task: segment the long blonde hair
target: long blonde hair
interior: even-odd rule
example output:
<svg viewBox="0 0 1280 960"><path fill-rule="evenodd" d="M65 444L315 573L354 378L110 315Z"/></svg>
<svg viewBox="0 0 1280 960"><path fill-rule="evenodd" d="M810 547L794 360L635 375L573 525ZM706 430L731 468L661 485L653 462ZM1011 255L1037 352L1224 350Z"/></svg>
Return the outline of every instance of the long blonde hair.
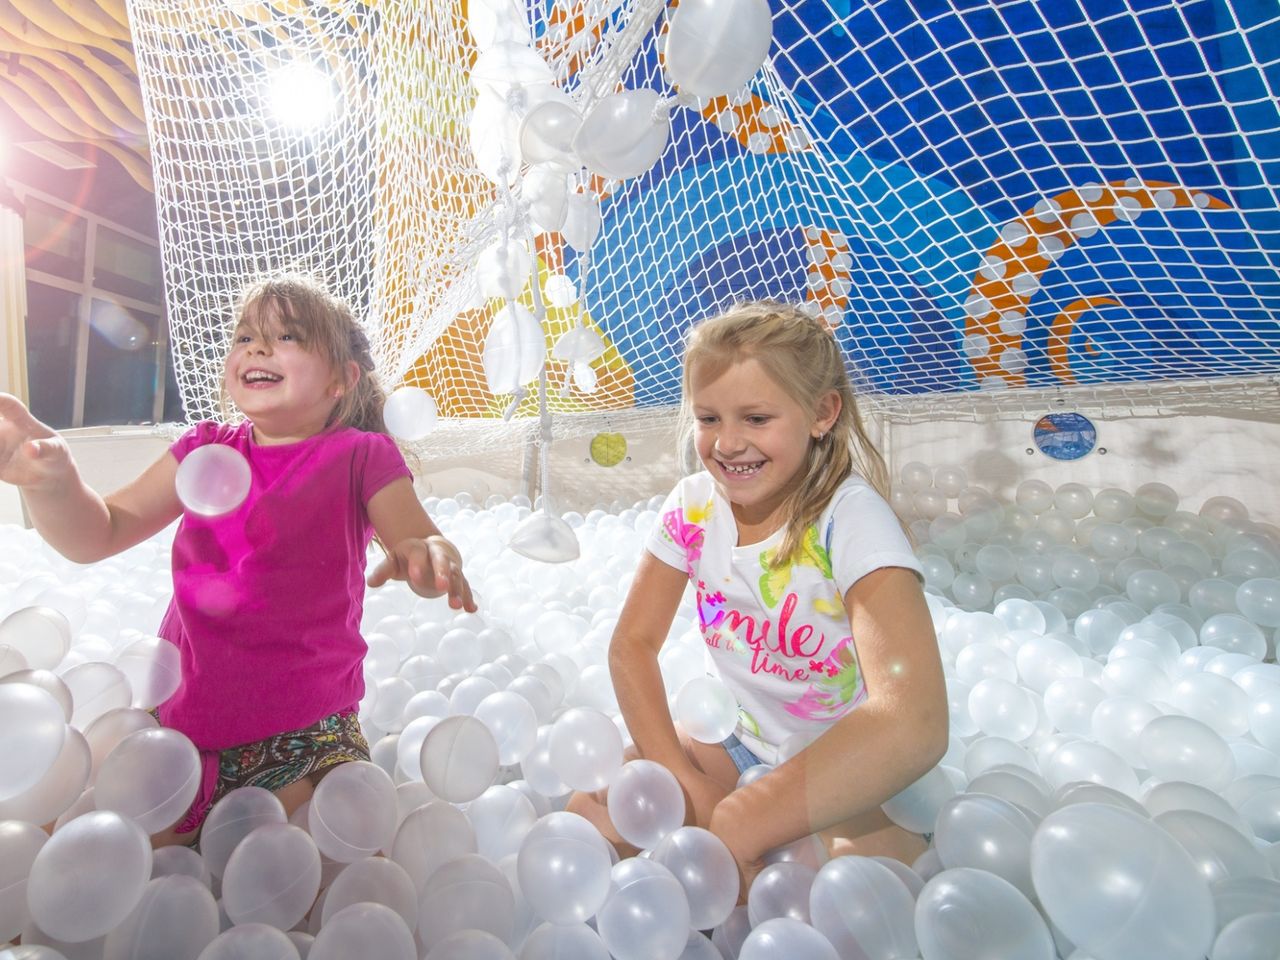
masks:
<svg viewBox="0 0 1280 960"><path fill-rule="evenodd" d="M814 525L842 482L855 472L887 499L888 481L886 464L862 422L842 350L824 324L795 306L773 301L738 304L723 314L695 325L690 334L685 349L682 384L682 445L686 450L696 427L691 404L692 371L714 379L735 363L754 358L781 389L813 416L821 398L833 390L840 396L840 411L829 432L821 439L810 438L797 484L783 505L788 519L783 538L772 560L776 567L790 560L801 544L807 527Z"/></svg>
<svg viewBox="0 0 1280 960"><path fill-rule="evenodd" d="M338 423L368 432L388 434L383 415L386 395L377 378L368 339L347 303L329 292L318 279L303 273L281 273L254 280L241 291L234 310L232 330L244 323L261 331L270 309L274 307L281 324L309 351L316 352L330 363L334 371L344 380L348 363L354 361L360 370L356 382L342 393L326 425ZM223 387L223 407L231 407Z"/></svg>

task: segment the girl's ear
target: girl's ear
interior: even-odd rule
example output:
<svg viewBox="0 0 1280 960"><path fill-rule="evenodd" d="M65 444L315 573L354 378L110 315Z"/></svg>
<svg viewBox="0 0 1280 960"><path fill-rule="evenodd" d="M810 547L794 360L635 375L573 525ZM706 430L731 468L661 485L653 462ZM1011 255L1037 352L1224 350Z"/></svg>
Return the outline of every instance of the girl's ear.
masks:
<svg viewBox="0 0 1280 960"><path fill-rule="evenodd" d="M350 360L343 366L343 383L346 390L354 389L360 377L360 368L358 363L354 360Z"/></svg>
<svg viewBox="0 0 1280 960"><path fill-rule="evenodd" d="M839 417L842 407L842 400L838 391L831 390L820 396L815 407L815 419L811 429L811 435L816 438L820 438L829 432Z"/></svg>

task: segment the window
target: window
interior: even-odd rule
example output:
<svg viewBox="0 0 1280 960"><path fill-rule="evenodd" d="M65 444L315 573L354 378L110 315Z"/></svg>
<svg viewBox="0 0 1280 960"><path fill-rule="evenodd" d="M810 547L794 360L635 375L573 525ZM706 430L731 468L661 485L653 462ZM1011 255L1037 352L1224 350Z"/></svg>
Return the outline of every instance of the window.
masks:
<svg viewBox="0 0 1280 960"><path fill-rule="evenodd" d="M76 293L30 281L27 285L27 313L25 327L27 354L27 374L30 406L33 416L52 427L60 429L73 426L80 299Z"/></svg>
<svg viewBox="0 0 1280 960"><path fill-rule="evenodd" d="M105 226L99 226L96 232L93 283L97 288L148 302L159 302L162 294L161 263L155 246L135 239Z"/></svg>
<svg viewBox="0 0 1280 960"><path fill-rule="evenodd" d="M112 301L95 298L91 303L82 425L142 423L152 421L155 400L160 384L157 374L158 316L125 308Z"/></svg>
<svg viewBox="0 0 1280 960"><path fill-rule="evenodd" d="M71 281L80 282L83 276L88 224L84 218L71 211L31 197L25 197L24 202L25 210L23 226L28 269L51 274Z"/></svg>

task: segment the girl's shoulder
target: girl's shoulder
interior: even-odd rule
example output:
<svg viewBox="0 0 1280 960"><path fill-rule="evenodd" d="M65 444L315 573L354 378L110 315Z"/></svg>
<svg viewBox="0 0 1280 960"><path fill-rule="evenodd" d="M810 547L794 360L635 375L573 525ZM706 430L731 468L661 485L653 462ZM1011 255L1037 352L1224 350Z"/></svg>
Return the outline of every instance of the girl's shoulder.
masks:
<svg viewBox="0 0 1280 960"><path fill-rule="evenodd" d="M862 520L888 524L896 528L900 527L890 505L873 486L860 476L852 473L835 491L821 515L820 524L824 525L832 519L842 523L849 518L858 518Z"/></svg>

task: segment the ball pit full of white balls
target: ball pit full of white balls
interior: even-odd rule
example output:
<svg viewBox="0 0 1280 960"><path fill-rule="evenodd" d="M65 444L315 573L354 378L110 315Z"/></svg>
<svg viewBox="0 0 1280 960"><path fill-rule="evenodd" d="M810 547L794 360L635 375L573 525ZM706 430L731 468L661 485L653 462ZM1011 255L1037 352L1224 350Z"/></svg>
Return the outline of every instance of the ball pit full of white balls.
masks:
<svg viewBox="0 0 1280 960"><path fill-rule="evenodd" d="M743 907L733 857L713 833L685 823L684 797L671 773L650 761L625 759L626 729L610 691L607 646L661 498L565 516L581 557L549 566L502 548L535 507L526 500L429 499L425 506L464 555L481 611L466 615L395 585L368 592L363 627L369 646L361 720L374 760L334 768L291 820L273 794L256 787L231 792L210 811L200 848L149 850L145 833L170 825L190 801L199 766L189 743L145 712L175 689L175 650L154 635L171 591L166 534L91 567L63 562L27 530L0 528L0 941L21 940L24 956L338 957L679 958L908 957L941 960L994 956L1107 960L1200 960L1273 955L1280 915L1280 669L1274 658L1280 615L1280 532L1227 496L1190 506L1161 482L1126 490L1028 480L996 497L958 468L908 463L891 498L916 542L947 680L951 738L943 762L883 806L903 827L932 835L930 849L912 865L846 854L832 859L811 837L769 856ZM658 660L673 713L695 738L714 744L735 728L736 700L706 672L695 609L680 608ZM606 788L614 825L645 857L624 861L587 820L563 810L570 791ZM201 495L200 509L224 509L232 499ZM410 410L404 437L429 420Z"/></svg>

